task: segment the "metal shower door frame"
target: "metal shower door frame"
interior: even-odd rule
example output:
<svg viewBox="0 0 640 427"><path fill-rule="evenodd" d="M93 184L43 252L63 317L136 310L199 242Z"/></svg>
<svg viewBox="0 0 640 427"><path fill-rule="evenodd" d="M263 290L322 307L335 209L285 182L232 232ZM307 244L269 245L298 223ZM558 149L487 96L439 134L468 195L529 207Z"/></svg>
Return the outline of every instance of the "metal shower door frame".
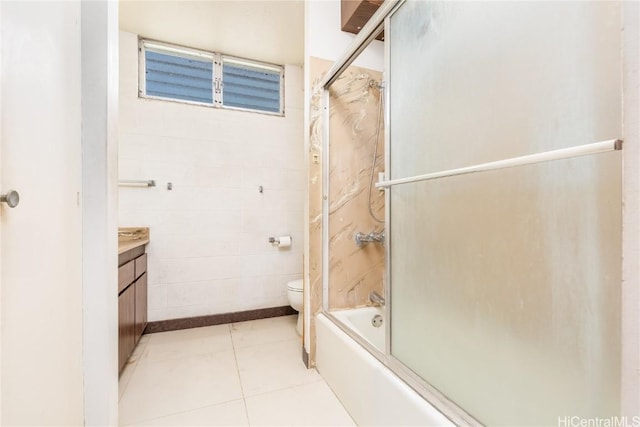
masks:
<svg viewBox="0 0 640 427"><path fill-rule="evenodd" d="M481 424L456 404L438 391L391 354L391 303L390 280L391 263L389 246L385 249L385 276L384 291L386 302L383 311L388 324L385 330L385 351L382 352L344 324L329 311L329 191L330 187L329 172L330 120L330 101L329 88L378 35L385 27L389 28L391 17L407 0L386 0L361 30L345 53L330 68L320 83L322 90L322 176L322 313L351 338L359 344L435 408L457 425L477 426ZM389 103L390 45L389 41L390 35L387 30L384 47L385 63L384 78L385 82L384 101L386 106L384 114L385 128L384 134L385 142L385 179L389 178L390 162L390 112ZM386 245L390 245L391 240L390 219L391 214L390 203L390 189L385 189L385 221Z"/></svg>

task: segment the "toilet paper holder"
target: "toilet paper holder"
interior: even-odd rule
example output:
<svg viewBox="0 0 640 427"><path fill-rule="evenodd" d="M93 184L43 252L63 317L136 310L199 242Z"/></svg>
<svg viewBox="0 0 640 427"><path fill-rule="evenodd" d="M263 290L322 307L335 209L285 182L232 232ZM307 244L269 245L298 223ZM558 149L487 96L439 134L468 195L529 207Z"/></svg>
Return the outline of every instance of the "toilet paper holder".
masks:
<svg viewBox="0 0 640 427"><path fill-rule="evenodd" d="M291 236L282 236L278 237L269 237L268 240L273 246L288 248L291 244L292 240Z"/></svg>

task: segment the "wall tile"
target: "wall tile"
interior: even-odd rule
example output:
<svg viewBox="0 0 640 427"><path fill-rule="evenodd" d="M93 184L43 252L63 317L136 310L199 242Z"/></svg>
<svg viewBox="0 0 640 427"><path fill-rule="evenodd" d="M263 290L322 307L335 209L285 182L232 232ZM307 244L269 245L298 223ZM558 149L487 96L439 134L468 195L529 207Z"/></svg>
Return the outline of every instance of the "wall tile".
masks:
<svg viewBox="0 0 640 427"><path fill-rule="evenodd" d="M300 67L292 65L285 65L285 77L287 90L285 90L285 114L289 115L295 109L304 109L304 91L303 74L299 71Z"/></svg>
<svg viewBox="0 0 640 427"><path fill-rule="evenodd" d="M235 299L235 293L238 286L238 279L225 279L223 280L210 280L199 282L184 283L167 285L167 299L169 307L178 307L192 304L196 302L207 305L216 304L223 306L227 305Z"/></svg>
<svg viewBox="0 0 640 427"><path fill-rule="evenodd" d="M194 234L189 235L185 234L156 234L153 239L153 245L148 249L148 253L155 258L162 259L176 259L185 257L187 254L191 257L215 257L233 255L237 255L241 254L239 242L235 237L236 236L225 231L221 231L216 236L212 233Z"/></svg>
<svg viewBox="0 0 640 427"><path fill-rule="evenodd" d="M156 286L149 286L148 291L148 308L150 311L155 310L162 310L166 309L167 305L167 285L158 285Z"/></svg>
<svg viewBox="0 0 640 427"><path fill-rule="evenodd" d="M331 136L330 168L329 263L329 305L331 309L351 308L368 304L368 292L375 290L382 292L382 279L384 272L384 250L382 246L373 245L358 249L353 240L354 232L382 231L382 226L369 217L367 194L374 146L370 130L375 128L379 93L366 86L370 78L380 80L382 73L352 66L343 75L334 85L341 95L333 98L330 122ZM309 288L312 314L309 335L311 340L310 361L314 364L315 354L315 333L314 314L320 311L322 304L322 164L314 164L309 156L308 200L309 206ZM314 90L311 97L310 110L310 144L309 148L310 154L322 157L322 117L321 100L318 81L333 63L311 57L310 85ZM381 219L384 213L384 198L374 191L373 198L373 209ZM378 153L384 153L383 138L379 138ZM383 170L384 158L378 155L378 170Z"/></svg>
<svg viewBox="0 0 640 427"><path fill-rule="evenodd" d="M221 256L219 257L185 258L169 259L163 261L157 266L158 270L157 279L159 283L171 284L214 279L225 279L242 276L242 257L236 256Z"/></svg>
<svg viewBox="0 0 640 427"><path fill-rule="evenodd" d="M288 304L283 274L301 276L305 177L303 160L303 74L300 66L286 66L285 100L287 108L285 117L224 110L137 97L138 70L137 35L120 32L120 109L119 152L121 179L155 179L157 188L119 188L119 225L124 226L150 226L151 241L147 248L149 256L149 320L159 320L275 306ZM280 251L266 241L272 235L293 235L295 244L290 250ZM173 183L173 191L165 189L168 182ZM260 185L266 190L263 194L257 193Z"/></svg>
<svg viewBox="0 0 640 427"><path fill-rule="evenodd" d="M150 322L164 320L168 318L166 308L158 309L150 309L149 307L148 312L148 321Z"/></svg>

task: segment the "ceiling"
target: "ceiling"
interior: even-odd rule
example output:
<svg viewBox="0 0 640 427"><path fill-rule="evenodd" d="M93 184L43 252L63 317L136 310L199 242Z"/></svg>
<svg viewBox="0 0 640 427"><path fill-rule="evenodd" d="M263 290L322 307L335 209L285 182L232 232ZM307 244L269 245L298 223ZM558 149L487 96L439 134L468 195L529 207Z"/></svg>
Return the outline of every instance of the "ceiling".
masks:
<svg viewBox="0 0 640 427"><path fill-rule="evenodd" d="M201 1L119 0L120 29L151 39L277 64L295 64L302 65L304 61L304 2L300 0L217 0Z"/></svg>

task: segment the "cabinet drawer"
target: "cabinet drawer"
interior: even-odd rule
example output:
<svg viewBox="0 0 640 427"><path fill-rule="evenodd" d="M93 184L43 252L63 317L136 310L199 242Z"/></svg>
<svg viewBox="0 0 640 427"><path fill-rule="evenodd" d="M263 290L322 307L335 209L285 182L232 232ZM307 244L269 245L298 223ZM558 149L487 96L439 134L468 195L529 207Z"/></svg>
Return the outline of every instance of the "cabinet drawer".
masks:
<svg viewBox="0 0 640 427"><path fill-rule="evenodd" d="M118 268L118 295L130 284L135 280L135 261L131 261Z"/></svg>
<svg viewBox="0 0 640 427"><path fill-rule="evenodd" d="M136 279L146 272L147 268L147 255L145 252L145 254L135 259L135 279Z"/></svg>

